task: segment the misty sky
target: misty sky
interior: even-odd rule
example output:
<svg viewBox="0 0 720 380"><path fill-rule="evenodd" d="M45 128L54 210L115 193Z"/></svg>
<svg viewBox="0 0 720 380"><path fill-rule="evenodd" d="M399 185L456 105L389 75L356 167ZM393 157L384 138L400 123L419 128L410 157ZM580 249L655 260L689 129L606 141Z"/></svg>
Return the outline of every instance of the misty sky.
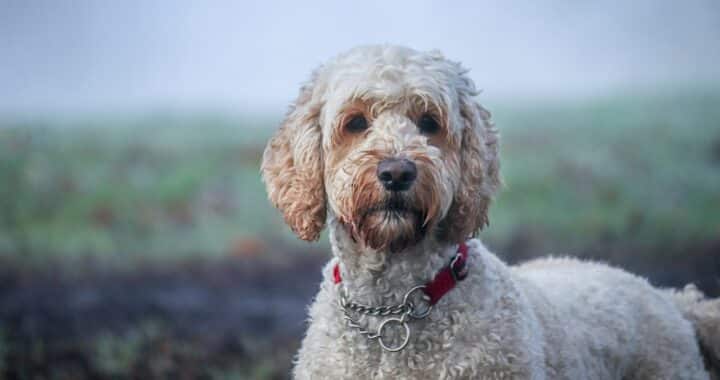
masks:
<svg viewBox="0 0 720 380"><path fill-rule="evenodd" d="M282 111L295 95L297 88L315 66L339 52L359 44L390 42L422 49L440 48L449 58L463 62L486 97L540 96L547 97L597 93L615 89L691 83L720 83L720 0L671 1L667 0L588 1L572 0L482 2L380 1L345 2L323 1L232 2L228 1L0 1L0 112L72 112L169 108L193 109L216 108L243 111Z"/></svg>

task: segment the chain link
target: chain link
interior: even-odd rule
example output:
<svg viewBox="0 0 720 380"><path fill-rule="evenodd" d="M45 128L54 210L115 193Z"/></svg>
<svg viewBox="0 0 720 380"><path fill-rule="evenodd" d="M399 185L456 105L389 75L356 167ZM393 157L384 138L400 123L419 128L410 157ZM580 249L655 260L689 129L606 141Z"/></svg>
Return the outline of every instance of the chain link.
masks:
<svg viewBox="0 0 720 380"><path fill-rule="evenodd" d="M410 306L408 303L389 306L382 306L374 307L357 303L348 302L344 305L344 309L354 311L362 314L374 316L382 316L395 315L402 314L408 310Z"/></svg>
<svg viewBox="0 0 720 380"><path fill-rule="evenodd" d="M403 297L403 303L394 305L371 306L348 301L344 287L339 284L339 288L340 296L339 303L344 315L347 326L356 330L360 335L364 336L369 340L377 340L382 348L388 351L393 352L400 351L408 344L411 330L408 325L409 319L422 319L428 316L432 306L428 304L427 308L424 312L417 314L414 313L415 306L409 296L416 291L424 289L424 286L417 286L409 290ZM401 344L394 346L388 346L383 340L383 329L391 322L401 325L405 331L405 336ZM373 332L362 326L351 314L351 312L362 314L375 317L384 317L401 315L401 317L392 317L384 319L380 324L376 332ZM428 302L427 295L422 298Z"/></svg>

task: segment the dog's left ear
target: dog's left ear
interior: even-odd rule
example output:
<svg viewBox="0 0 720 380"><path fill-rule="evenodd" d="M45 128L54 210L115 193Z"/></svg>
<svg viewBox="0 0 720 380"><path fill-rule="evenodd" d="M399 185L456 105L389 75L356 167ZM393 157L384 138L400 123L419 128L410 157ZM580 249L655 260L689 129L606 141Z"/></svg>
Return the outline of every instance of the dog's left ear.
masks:
<svg viewBox="0 0 720 380"><path fill-rule="evenodd" d="M326 201L323 180L323 165L321 145L321 129L318 121L321 108L319 101L312 99L317 77L317 70L309 82L301 88L299 96L277 132L265 148L261 168L262 177L267 189L270 202L283 213L285 221L300 239L311 241L317 240L325 223L326 213Z"/></svg>
<svg viewBox="0 0 720 380"><path fill-rule="evenodd" d="M501 185L499 173L498 138L498 133L490 119L491 114L473 99L476 94L472 81L463 75L462 79L465 86L459 91L460 113L463 124L460 151L461 178L451 206L440 230L441 238L456 243L464 242L468 237L476 235L478 230L489 224L488 209L493 196Z"/></svg>

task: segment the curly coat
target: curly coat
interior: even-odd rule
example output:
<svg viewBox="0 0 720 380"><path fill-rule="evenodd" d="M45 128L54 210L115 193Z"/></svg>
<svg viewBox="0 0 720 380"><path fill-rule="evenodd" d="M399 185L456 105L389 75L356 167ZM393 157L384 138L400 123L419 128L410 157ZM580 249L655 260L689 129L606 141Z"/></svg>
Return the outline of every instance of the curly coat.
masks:
<svg viewBox="0 0 720 380"><path fill-rule="evenodd" d="M488 223L488 205L500 185L497 132L487 111L474 100L477 91L465 68L435 52L418 52L407 48L385 45L360 47L342 54L315 71L265 151L261 171L271 201L283 214L285 221L302 240L316 240L327 223L334 257L323 270L324 279L310 311L310 324L297 358L293 377L304 379L708 379L693 326L697 327L706 352L718 354L717 326L720 321L720 302L656 289L639 277L601 264L561 258L539 260L509 268L475 239L469 240L469 276L440 300L426 319L412 321L409 345L401 352L388 352L347 326L337 302L341 285L356 301L371 305L397 304L409 288L426 283L446 264L458 246ZM417 165L417 178L411 188L401 194L385 190L376 176L377 165L385 159L401 157ZM357 323L376 330L382 319L361 314ZM431 118L439 127L428 131L417 128L422 117ZM334 284L332 270L339 263L343 285ZM360 117L362 128L347 127ZM402 332L389 331L390 338Z"/></svg>

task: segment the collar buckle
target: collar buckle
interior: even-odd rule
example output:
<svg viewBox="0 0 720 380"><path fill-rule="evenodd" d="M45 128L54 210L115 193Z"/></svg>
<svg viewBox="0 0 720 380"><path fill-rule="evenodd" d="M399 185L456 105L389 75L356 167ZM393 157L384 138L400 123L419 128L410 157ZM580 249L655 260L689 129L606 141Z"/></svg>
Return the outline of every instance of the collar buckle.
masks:
<svg viewBox="0 0 720 380"><path fill-rule="evenodd" d="M456 253L451 262L449 266L450 272L456 283L463 280L467 277L468 273L468 267L466 264L466 260L464 256L460 253Z"/></svg>

